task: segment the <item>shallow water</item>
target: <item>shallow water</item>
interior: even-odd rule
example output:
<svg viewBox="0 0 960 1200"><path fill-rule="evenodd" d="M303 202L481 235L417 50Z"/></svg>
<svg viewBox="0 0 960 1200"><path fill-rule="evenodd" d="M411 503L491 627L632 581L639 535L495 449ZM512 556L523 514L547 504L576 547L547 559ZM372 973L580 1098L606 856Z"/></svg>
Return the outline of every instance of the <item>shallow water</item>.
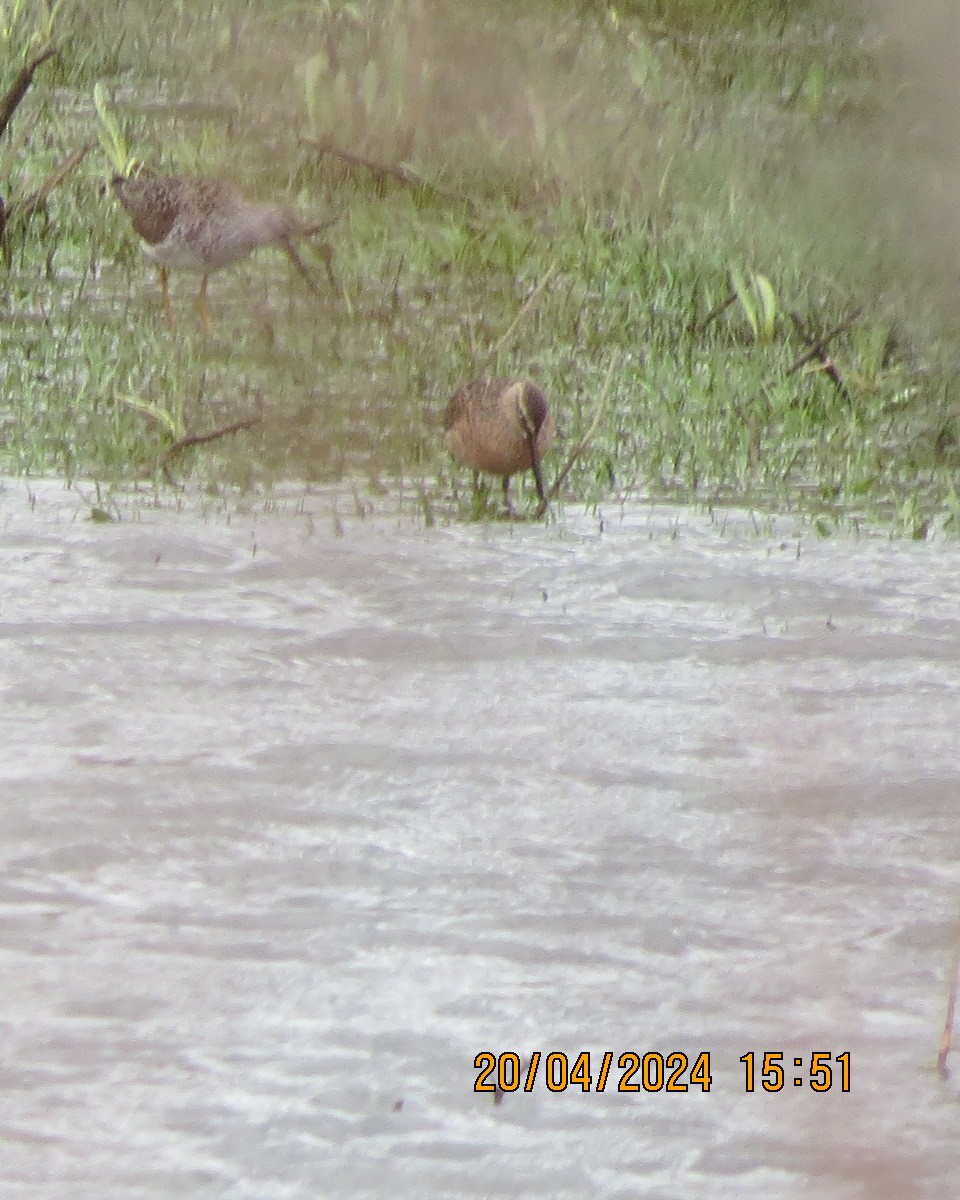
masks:
<svg viewBox="0 0 960 1200"><path fill-rule="evenodd" d="M499 525L418 530L385 516L353 521L336 537L324 495L232 515L124 506L123 523L91 524L84 500L54 484L9 484L0 497L0 973L0 1194L13 1198L220 1196L270 1198L454 1196L897 1199L952 1195L960 1182L957 1089L935 1075L959 889L960 546L869 538L818 542L784 520L759 529L748 517L640 505L546 527ZM476 1053L592 1054L592 1088L475 1095ZM625 1051L710 1052L711 1091L617 1093L618 1055ZM813 1051L851 1054L851 1090L816 1095L806 1085ZM787 1087L747 1094L741 1054L783 1051ZM605 1092L595 1091L604 1050L615 1056Z"/></svg>

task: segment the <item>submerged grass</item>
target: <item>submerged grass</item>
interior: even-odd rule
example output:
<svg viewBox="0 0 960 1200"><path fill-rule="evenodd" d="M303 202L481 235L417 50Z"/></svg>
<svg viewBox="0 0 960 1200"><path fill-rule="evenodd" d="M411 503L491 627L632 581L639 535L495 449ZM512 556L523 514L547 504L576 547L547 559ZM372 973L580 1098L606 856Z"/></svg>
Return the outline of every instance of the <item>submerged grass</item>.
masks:
<svg viewBox="0 0 960 1200"><path fill-rule="evenodd" d="M116 480L160 476L165 453L176 440L258 415L256 426L176 460L209 485L267 486L276 479L347 480L394 491L423 516L475 511L468 480L443 455L438 418L454 385L479 371L532 374L552 397L567 446L584 436L613 362L602 420L565 482L564 497L589 504L638 492L806 509L823 531L859 515L888 517L914 536L960 521L954 478L960 447L955 400L957 332L903 283L910 263L889 247L890 210L868 200L869 152L859 150L874 107L873 62L856 29L840 27L838 5L719 0L529 5L426 3L251 3L98 5L62 2L8 7L0 54L7 78L52 37L61 53L42 67L8 134L0 450L8 470ZM122 156L164 170L223 172L253 195L291 198L305 214L339 214L330 236L345 294L320 303L271 252L213 279L214 339L205 343L190 307L195 280L174 279L177 328L165 327L156 287L125 220L103 188ZM17 208L74 150L99 132L99 144L31 216Z"/></svg>

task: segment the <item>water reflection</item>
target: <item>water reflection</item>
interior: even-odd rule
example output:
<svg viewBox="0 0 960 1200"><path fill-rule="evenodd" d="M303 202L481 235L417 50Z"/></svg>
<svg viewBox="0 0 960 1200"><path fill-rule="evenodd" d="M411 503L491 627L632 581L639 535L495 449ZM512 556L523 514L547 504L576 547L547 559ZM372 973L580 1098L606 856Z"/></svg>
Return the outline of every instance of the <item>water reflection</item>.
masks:
<svg viewBox="0 0 960 1200"><path fill-rule="evenodd" d="M960 1178L955 1093L933 1074L960 875L956 821L960 547L809 539L785 521L759 533L749 520L639 505L598 519L570 513L559 527L477 526L420 531L388 517L353 523L336 538L323 495L242 515L127 507L123 524L92 525L79 498L52 485L9 485L0 498L0 681L3 685L0 832L0 1017L4 1032L0 1076L0 1179L9 1195L461 1196L914 1197L951 1194ZM633 1094L582 1092L474 1095L477 1052L591 1051L595 1077L604 1050L711 1052L712 1089ZM817 1095L792 1083L816 1051L852 1054L852 1091ZM742 1054L783 1051L788 1083L780 1094L745 1093Z"/></svg>

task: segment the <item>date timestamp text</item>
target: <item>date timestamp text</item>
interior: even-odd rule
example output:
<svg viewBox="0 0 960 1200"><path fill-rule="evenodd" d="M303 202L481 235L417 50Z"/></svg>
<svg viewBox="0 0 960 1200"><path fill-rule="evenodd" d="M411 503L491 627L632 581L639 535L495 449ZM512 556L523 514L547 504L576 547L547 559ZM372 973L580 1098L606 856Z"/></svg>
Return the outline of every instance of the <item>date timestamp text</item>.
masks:
<svg viewBox="0 0 960 1200"><path fill-rule="evenodd" d="M533 1091L538 1084L554 1094L577 1088L584 1092L614 1091L624 1093L653 1092L684 1093L697 1089L708 1094L713 1084L710 1051L700 1051L690 1055L679 1050L664 1054L656 1051L628 1051L615 1055L613 1050L595 1054L584 1050L572 1056L560 1051L535 1051L524 1058L517 1052L482 1051L475 1056L474 1092L494 1094L498 1100L506 1093ZM807 1086L814 1092L851 1091L851 1054L815 1051L806 1056L792 1056L783 1051L750 1051L739 1057L745 1072L744 1087L746 1092L781 1092L789 1083L796 1088Z"/></svg>

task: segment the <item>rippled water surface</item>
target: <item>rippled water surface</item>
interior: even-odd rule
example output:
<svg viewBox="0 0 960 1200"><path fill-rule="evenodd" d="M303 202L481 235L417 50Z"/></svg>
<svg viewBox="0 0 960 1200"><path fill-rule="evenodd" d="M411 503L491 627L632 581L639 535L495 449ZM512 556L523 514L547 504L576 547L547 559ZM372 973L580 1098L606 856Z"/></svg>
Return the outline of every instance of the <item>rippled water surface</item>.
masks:
<svg viewBox="0 0 960 1200"><path fill-rule="evenodd" d="M869 538L817 542L785 521L760 529L750 519L639 505L545 527L503 525L416 529L385 517L350 521L337 537L322 496L240 516L128 506L118 524L91 524L82 498L57 486L10 484L0 496L0 1046L0 1192L5 1197L418 1197L895 1198L954 1196L960 1187L960 1123L956 1088L935 1075L960 881L960 546ZM592 1054L592 1087L478 1095L473 1057L481 1052ZM625 1051L710 1052L711 1090L618 1092L616 1058ZM747 1092L741 1054L783 1051L787 1084L780 1093ZM817 1095L807 1086L812 1052L850 1053L851 1089ZM606 1050L615 1055L605 1092L594 1090Z"/></svg>

